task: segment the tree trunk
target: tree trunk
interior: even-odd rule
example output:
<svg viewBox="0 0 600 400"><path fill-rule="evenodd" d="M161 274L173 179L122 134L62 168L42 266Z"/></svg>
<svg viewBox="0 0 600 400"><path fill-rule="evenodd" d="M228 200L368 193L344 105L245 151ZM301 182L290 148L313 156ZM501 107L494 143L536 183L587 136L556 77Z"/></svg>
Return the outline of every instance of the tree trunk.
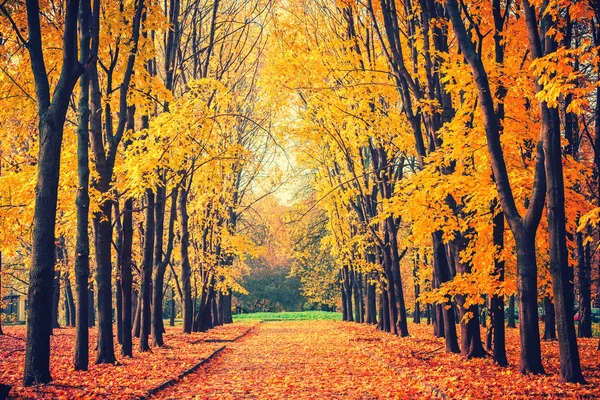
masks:
<svg viewBox="0 0 600 400"><path fill-rule="evenodd" d="M481 358L487 355L482 345L479 321L479 310L477 305L472 305L468 307L464 306L466 299L464 295L456 295L456 302L459 307L459 321L461 332L461 353L464 358ZM460 260L460 253L466 249L466 241L459 232L457 233L454 240L450 243L451 253L457 274L471 274L471 265Z"/></svg>
<svg viewBox="0 0 600 400"><path fill-rule="evenodd" d="M360 295L358 285L359 278L359 274L352 270L351 272L350 270L352 285L351 289L354 299L355 308L354 313L355 313L354 318L356 322L360 323L362 318L360 305L361 303Z"/></svg>
<svg viewBox="0 0 600 400"><path fill-rule="evenodd" d="M402 258L406 253L406 249L400 256L397 241L397 227L393 217L389 216L386 220L386 229L389 234L390 258L392 272L393 276L395 295L397 305L396 307L397 313L396 324L396 333L403 338L409 335L407 321L407 317L401 273L400 268L400 262Z"/></svg>
<svg viewBox="0 0 600 400"><path fill-rule="evenodd" d="M535 246L535 232L531 233L516 232L515 235L517 258L517 281L519 292L519 332L521 345L520 362L520 369L523 374L531 373L536 374L544 374L541 358L540 337L539 332L537 298L537 272Z"/></svg>
<svg viewBox="0 0 600 400"><path fill-rule="evenodd" d="M516 328L515 315L515 296L510 294L509 301L508 309L507 326L510 328Z"/></svg>
<svg viewBox="0 0 600 400"><path fill-rule="evenodd" d="M224 306L223 296L224 296L222 292L219 292L215 297L211 305L212 307L212 312L213 316L212 320L214 326L219 326L223 324L222 322L224 317L224 311L223 304Z"/></svg>
<svg viewBox="0 0 600 400"><path fill-rule="evenodd" d="M345 278L343 272L343 270L340 270L341 284L340 284L342 303L342 320L344 321L348 321L348 312L346 295L345 284Z"/></svg>
<svg viewBox="0 0 600 400"><path fill-rule="evenodd" d="M436 303L431 305L432 311L432 318L433 330L434 336L440 338L444 337L444 326L442 308L442 304ZM432 289L439 289L439 282L434 270L432 281Z"/></svg>
<svg viewBox="0 0 600 400"><path fill-rule="evenodd" d="M397 327L396 323L398 319L397 316L397 305L395 293L394 282L394 278L389 251L386 249L381 249L382 256L382 261L385 273L386 281L387 305L386 309L388 312L389 326L389 330L385 330L393 334L397 334Z"/></svg>
<svg viewBox="0 0 600 400"><path fill-rule="evenodd" d="M204 286L199 304L197 310L195 317L193 329L197 332L205 332L213 327L212 314L212 305L216 294L214 288L215 280L213 275L208 284Z"/></svg>
<svg viewBox="0 0 600 400"><path fill-rule="evenodd" d="M116 318L115 318L117 334L117 340L118 344L122 345L123 334L122 323L123 314L122 303L122 288L120 284L122 280L122 270L123 248L123 229L121 217L119 199L116 199L113 204L114 206L114 217L116 232L116 242L115 244L117 260L116 277L116 289L115 298Z"/></svg>
<svg viewBox="0 0 600 400"><path fill-rule="evenodd" d="M382 322L383 332L391 332L390 316L389 305L389 297L385 288L381 293L380 302L380 321Z"/></svg>
<svg viewBox="0 0 600 400"><path fill-rule="evenodd" d="M96 289L98 313L98 333L97 342L98 352L96 360L96 364L113 364L116 360L114 352L112 313L112 261L111 257L112 243L112 201L107 199L104 203L99 206L100 210L94 214L93 220L95 235L96 263Z"/></svg>
<svg viewBox="0 0 600 400"><path fill-rule="evenodd" d="M70 313L71 311L69 306L68 301L66 294L66 288L65 291L64 297L65 297L63 306L65 313L65 327L66 327L70 326L71 322L71 317Z"/></svg>
<svg viewBox="0 0 600 400"><path fill-rule="evenodd" d="M418 298L420 294L420 286L419 284L415 284L415 302L414 311L413 322L416 324L420 324L421 316L420 304L418 300Z"/></svg>
<svg viewBox="0 0 600 400"><path fill-rule="evenodd" d="M589 243L584 246L583 243L583 234L580 232L576 232L576 237L578 260L578 293L579 297L578 301L579 305L578 320L578 337L592 338L591 304L591 295L590 291L591 277L591 272Z"/></svg>
<svg viewBox="0 0 600 400"><path fill-rule="evenodd" d="M142 304L141 293L138 293L137 297L134 317L133 328L133 334L136 338L140 338L141 330L141 312Z"/></svg>
<svg viewBox="0 0 600 400"><path fill-rule="evenodd" d="M75 303L70 282L69 275L64 275L65 285L65 299L69 317L67 325L75 328L76 323L75 319L76 311Z"/></svg>
<svg viewBox="0 0 600 400"><path fill-rule="evenodd" d="M222 322L225 324L229 324L233 323L232 312L232 295L231 288L228 293L224 296L225 303L224 304L224 319Z"/></svg>
<svg viewBox="0 0 600 400"><path fill-rule="evenodd" d="M508 365L506 354L506 346L504 320L504 300L502 295L495 293L491 296L490 303L491 325L490 330L493 334L493 361L500 366L504 367ZM493 220L493 240L495 247L499 250L504 248L504 215L500 210ZM497 256L494 259L494 271L499 282L504 282L504 261L500 261ZM513 298L513 310L514 308L514 297L510 296Z"/></svg>
<svg viewBox="0 0 600 400"><path fill-rule="evenodd" d="M39 4L37 0L28 0L26 4L29 33L27 47L34 80L37 106L39 141L37 176L34 194L35 200L32 233L32 247L29 275L27 327L27 338L23 384L27 386L37 383L46 383L52 380L50 372L50 336L52 328L53 286L55 255L55 224L57 204L61 148L65 118L72 92L77 81L83 70L77 59L77 20L79 0L67 0L62 44L63 52L63 62L60 75L51 97L49 84L43 52Z"/></svg>
<svg viewBox="0 0 600 400"><path fill-rule="evenodd" d="M154 233L155 229L154 220L154 211L155 195L151 189L146 189L146 196L147 201L145 229L144 250L142 269L142 278L140 298L141 300L141 309L140 338L139 351L144 352L150 350L148 338L150 334L151 324L152 273L154 242Z"/></svg>
<svg viewBox="0 0 600 400"><path fill-rule="evenodd" d="M376 286L373 282L376 277L376 272L371 272L366 274L365 275L365 280L367 300L366 311L366 324L377 324L377 301ZM376 256L371 253L367 253L366 257L366 261L371 264L376 264Z"/></svg>
<svg viewBox="0 0 600 400"><path fill-rule="evenodd" d="M167 264L163 262L163 239L166 195L166 187L159 185L156 189L156 198L154 210L155 215L154 219L155 221L154 258L154 263L152 273L152 299L151 328L152 342L154 346L163 347L163 333L164 329L163 316L163 301L164 279ZM171 209L171 214L175 211Z"/></svg>
<svg viewBox="0 0 600 400"><path fill-rule="evenodd" d="M32 241L32 250L29 277L27 327L27 340L24 376L24 385L28 386L36 383L46 383L52 380L50 373L50 336L52 328L55 248L54 238L60 158L64 118L57 117L48 112L41 113L39 123L40 143L37 178L36 183ZM28 5L28 19L31 12ZM75 0L71 0L70 3L79 3Z"/></svg>
<svg viewBox="0 0 600 400"><path fill-rule="evenodd" d="M182 329L184 333L191 333L194 313L194 305L192 301L191 284L191 269L189 259L189 227L188 229L189 217L187 211L187 197L188 193L183 183L180 192L179 200L180 226L181 233L180 246L182 294L183 294L182 303Z"/></svg>
<svg viewBox="0 0 600 400"><path fill-rule="evenodd" d="M89 283L88 296L88 327L92 327L95 326L95 308L96 310L93 283Z"/></svg>
<svg viewBox="0 0 600 400"><path fill-rule="evenodd" d="M540 102L540 111L544 152L545 156L544 167L546 178L546 204L548 227L548 238L550 258L550 266L559 343L561 381L577 383L583 383L584 379L581 371L579 354L573 318L573 290L570 277L570 268L568 264L568 253L566 241L566 223L564 197L564 184L559 109L551 108L544 102ZM524 4L525 16L530 47L533 59L538 59L556 50L557 44L552 36L546 34L548 29L559 29L549 14L544 14L538 24L534 7L526 0ZM544 88L535 76L536 91L540 92ZM545 44L543 49L538 29L541 25L543 39Z"/></svg>
<svg viewBox="0 0 600 400"><path fill-rule="evenodd" d="M111 278L112 268L111 250L112 244L112 200L110 196L115 162L117 157L117 151L127 125L128 113L128 97L132 75L138 50L142 14L145 9L144 0L136 1L135 15L131 21L131 35L128 40L129 50L122 81L119 86L119 98L118 123L115 130L113 119L113 113L110 102L103 102L97 68L90 68L90 95L91 99L90 130L91 147L94 153L95 168L97 176L92 182L94 188L102 195L103 203L99 205L100 210L93 215L95 238L96 260L96 282L98 313L98 352L96 363L115 363L115 359L112 326L112 282ZM99 2L95 2L93 14L95 18L92 29L92 53L97 55L100 37L99 17L100 11ZM107 81L106 93L112 93L112 76ZM104 125L101 119L104 115ZM113 74L111 69L108 74Z"/></svg>
<svg viewBox="0 0 600 400"><path fill-rule="evenodd" d="M493 175L498 194L499 200L516 242L519 300L519 318L521 347L520 368L522 373L543 373L539 339L539 328L537 318L537 268L535 254L535 235L542 214L546 184L544 169L545 161L543 143L539 141L536 150L536 159L533 188L526 214L522 217L517 208L509 179L500 139L501 125L498 119L488 77L480 55L477 51L466 30L463 18L457 0L447 0L446 7L461 50L471 70L478 93L479 104L485 129L488 152L490 156Z"/></svg>
<svg viewBox="0 0 600 400"><path fill-rule="evenodd" d="M431 316L432 312L431 310L432 308L430 304L426 304L426 321L427 325L430 325L431 323Z"/></svg>
<svg viewBox="0 0 600 400"><path fill-rule="evenodd" d="M570 276L572 271L568 264L568 251L566 241L566 225L563 170L562 165L562 154L559 113L557 109L547 109L547 135L544 141L544 151L546 155L545 168L547 180L547 204L548 238L550 250L550 265L559 343L561 381L577 383L583 383L584 379L582 373L574 323L573 308L574 298L572 280ZM546 107L542 102L542 109Z"/></svg>
<svg viewBox="0 0 600 400"><path fill-rule="evenodd" d="M60 270L56 270L54 273L53 290L53 294L52 317L52 328L60 328L59 317L60 293L60 289L61 283L60 285L61 275Z"/></svg>
<svg viewBox="0 0 600 400"><path fill-rule="evenodd" d="M89 360L89 325L93 325L93 303L90 299L88 286L89 274L89 239L88 235L89 219L89 198L88 189L89 179L88 152L88 135L86 122L85 130L78 131L78 160L79 188L77 196L77 230L75 264L76 317L76 336L74 360L74 369L87 371ZM87 101L83 104L83 93L80 99L80 120L87 117L88 112ZM82 94L86 85L83 81L90 82L86 79L82 79ZM82 7L84 7L86 2L82 0ZM92 309L90 316L90 304ZM86 116L82 117L83 112Z"/></svg>
<svg viewBox="0 0 600 400"><path fill-rule="evenodd" d="M122 296L122 343L121 352L123 356L129 357L133 357L132 348L132 286L133 282L132 271L133 217L132 219L133 199L127 198L124 203L122 228L123 232L123 239L121 257L121 279L120 283Z"/></svg>
<svg viewBox="0 0 600 400"><path fill-rule="evenodd" d="M171 302L169 326L174 327L175 325L175 290L172 286L171 289Z"/></svg>
<svg viewBox="0 0 600 400"><path fill-rule="evenodd" d="M554 305L551 299L547 296L543 298L544 312L544 329L543 340L556 340L556 329L555 310Z"/></svg>
<svg viewBox="0 0 600 400"><path fill-rule="evenodd" d="M76 197L77 217L75 263L75 288L76 296L75 327L75 345L73 363L75 370L87 371L89 362L89 298L88 285L90 269L89 264L90 249L88 232L89 226L89 177L90 173L89 164L89 88L90 82L89 73L85 72L81 78L78 106L77 151L78 189ZM86 63L90 57L91 33L91 5L89 0L80 0L79 20L80 26L80 63Z"/></svg>
<svg viewBox="0 0 600 400"><path fill-rule="evenodd" d="M115 302L116 314L115 318L117 335L117 340L118 344L122 345L123 332L122 321L123 317L122 300L122 289L120 284L117 284L115 289ZM118 271L116 281L120 282L121 278L120 273Z"/></svg>
<svg viewBox="0 0 600 400"><path fill-rule="evenodd" d="M452 303L449 299L445 303L440 304L443 318L443 328L446 346L446 352L460 353L456 330L456 322ZM450 280L450 271L445 247L442 241L442 235L440 231L436 231L433 235L434 253L434 271L440 285Z"/></svg>
<svg viewBox="0 0 600 400"><path fill-rule="evenodd" d="M343 289L345 292L346 305L347 315L347 321L354 321L353 311L352 298L352 284L349 270L349 266L344 266L342 270L343 284Z"/></svg>

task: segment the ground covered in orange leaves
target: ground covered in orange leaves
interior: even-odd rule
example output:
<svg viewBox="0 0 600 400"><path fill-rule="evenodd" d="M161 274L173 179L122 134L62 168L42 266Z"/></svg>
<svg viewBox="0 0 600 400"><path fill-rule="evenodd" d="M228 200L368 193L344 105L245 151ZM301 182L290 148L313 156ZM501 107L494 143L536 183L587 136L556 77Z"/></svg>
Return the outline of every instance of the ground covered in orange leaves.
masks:
<svg viewBox="0 0 600 400"><path fill-rule="evenodd" d="M253 323L238 323L217 328L208 333L180 334L177 328L167 328L166 347L143 354L136 353L133 359L119 359L120 365L91 366L90 372L75 372L70 365L73 342L73 329L59 329L52 340L53 349L52 370L55 382L49 385L25 389L20 384L24 352L24 328L7 328L9 336L0 337L0 382L17 385L10 394L18 398L134 398L145 395L153 388L194 365L225 344L225 349L198 370L156 394L153 398L190 399L280 399L285 398L318 399L337 398L360 399L470 398L477 399L500 398L600 398L600 358L596 349L598 339L579 339L583 369L588 385L560 384L558 377L558 350L556 342L542 342L543 360L548 376L523 376L518 371L518 329L507 329L509 368L495 367L491 359L465 360L459 355L444 353L444 339L433 338L431 326L409 324L410 338L400 338L377 331L370 325L330 321L284 321L263 323L253 327L247 335L233 341L252 327Z"/></svg>
<svg viewBox="0 0 600 400"><path fill-rule="evenodd" d="M319 399L330 398L384 399L449 398L459 399L520 398L600 398L600 361L596 350L597 339L579 340L587 385L559 384L558 379L558 350L556 342L542 342L542 349L547 376L522 376L518 371L518 329L509 329L507 333L510 368L495 367L491 359L465 360L459 355L444 353L444 339L433 338L431 326L410 324L409 328L413 337L401 338L377 331L371 326L351 323L324 321L264 322L244 338L228 347L213 360L175 385L157 394L155 398L237 399L242 398L276 399L287 398Z"/></svg>
<svg viewBox="0 0 600 400"><path fill-rule="evenodd" d="M492 358L464 360L460 355L445 353L445 343L443 338L435 338L432 333L432 327L425 324L408 324L411 337L401 338L380 332L369 326L345 323L342 329L363 343L363 351L383 365L426 385L437 388L448 398L458 399L523 398L600 398L600 353L597 349L599 339L578 339L582 369L588 384L584 385L559 383L559 361L557 341L542 341L542 360L547 376L525 376L519 373L519 344L518 329L507 329L507 357L510 365L507 369L494 365Z"/></svg>
<svg viewBox="0 0 600 400"><path fill-rule="evenodd" d="M74 328L63 328L54 330L54 334L51 338L51 373L54 380L51 384L24 388L21 383L24 364L26 331L24 326L3 327L5 335L0 336L0 382L13 386L10 393L11 398L66 398L70 399L95 398L129 399L146 395L149 391L167 380L174 378L211 354L224 344L216 340L230 341L241 335L256 323L237 323L216 328L206 333L193 333L188 335L180 333L181 327L166 327L166 333L164 337L165 346L161 348L153 348L151 352L139 353L137 350L138 340L134 338L134 358L124 358L118 355L119 345L114 345L117 353L118 365L94 365L96 351L90 350L90 367L88 372L74 371L72 365L72 359L74 344ZM90 329L90 343L96 343L95 329Z"/></svg>
<svg viewBox="0 0 600 400"><path fill-rule="evenodd" d="M385 368L361 351L362 343L355 340L356 336L347 324L329 321L287 321L283 322L265 322L239 341L230 345L213 360L174 386L157 394L155 398L238 399L242 398L263 399L301 398L308 399L346 398L353 399L393 398L400 394L412 398L421 398L427 396L427 392L415 382L401 377L392 370Z"/></svg>

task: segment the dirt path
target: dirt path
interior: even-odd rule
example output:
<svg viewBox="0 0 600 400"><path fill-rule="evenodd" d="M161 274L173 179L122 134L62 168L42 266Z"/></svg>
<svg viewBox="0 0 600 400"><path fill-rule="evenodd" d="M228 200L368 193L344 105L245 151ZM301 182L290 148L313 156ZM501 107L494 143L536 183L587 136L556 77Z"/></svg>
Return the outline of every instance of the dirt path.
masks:
<svg viewBox="0 0 600 400"><path fill-rule="evenodd" d="M274 399L293 398L312 399L335 398L362 399L424 398L431 395L417 386L415 382L401 377L366 355L360 348L361 342L353 335L342 329L340 323L328 321L299 321L295 322L271 322L260 324L249 334L237 342L227 344L227 348L212 361L174 386L158 394L155 398L242 399Z"/></svg>

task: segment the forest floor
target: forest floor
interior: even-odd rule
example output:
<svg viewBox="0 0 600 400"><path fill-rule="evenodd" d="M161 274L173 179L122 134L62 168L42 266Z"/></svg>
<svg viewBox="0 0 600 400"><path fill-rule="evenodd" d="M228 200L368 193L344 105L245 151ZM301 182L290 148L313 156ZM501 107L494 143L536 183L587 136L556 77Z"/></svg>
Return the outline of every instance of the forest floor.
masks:
<svg viewBox="0 0 600 400"><path fill-rule="evenodd" d="M433 337L431 326L410 324L409 329L414 337L400 338L376 331L373 327L362 324L328 321L264 322L239 341L230 345L210 362L176 384L156 394L155 398L181 399L185 398L208 399L316 399L337 398L360 399L395 399L442 398L464 399L517 398L600 398L600 362L596 348L598 339L579 339L583 368L588 381L587 385L561 384L558 378L558 350L556 341L541 343L547 376L523 376L518 371L518 329L507 330L509 367L504 369L494 365L490 357L476 360L465 360L459 355L445 353L444 340Z"/></svg>
<svg viewBox="0 0 600 400"><path fill-rule="evenodd" d="M14 385L11 394L14 398L102 398L129 399L147 395L149 391L169 379L176 378L175 384L153 394L155 399L192 399L317 399L338 398L357 399L474 398L600 398L600 358L596 349L598 339L579 339L579 347L587 385L561 384L558 377L558 347L556 341L542 342L543 361L547 376L523 376L518 371L518 329L507 329L507 353L510 365L507 369L495 366L490 358L465 361L460 355L444 353L444 340L433 337L431 326L409 324L410 338L400 338L377 331L371 326L337 321L307 320L303 321L246 322L220 327L203 334L182 335L177 328L167 328L166 347L155 349L150 353L134 353L134 359L119 359L119 365L94 365L92 352L89 372L75 372L70 365L74 332L72 328L59 329L52 339L52 373L55 380L52 384L29 388L20 386L24 353L24 327L7 327L8 336L0 337L0 382ZM196 371L182 378L177 377L222 346L226 347Z"/></svg>
<svg viewBox="0 0 600 400"><path fill-rule="evenodd" d="M22 384L24 364L26 331L25 326L3 326L5 335L0 336L0 383L12 386L9 398L20 399L86 399L90 398L133 399L144 396L164 382L177 377L210 356L227 342L234 340L258 323L254 321L221 326L204 333L183 334L180 327L166 327L164 338L165 346L142 353L138 351L139 339L133 338L133 358L126 358L119 355L120 345L115 343L115 350L118 361L116 365L109 364L95 365L95 356L96 328L90 329L90 341L89 372L75 371L72 366L72 362L75 339L75 329L70 327L55 329L51 339L51 374L54 381L47 385L34 386L25 388Z"/></svg>

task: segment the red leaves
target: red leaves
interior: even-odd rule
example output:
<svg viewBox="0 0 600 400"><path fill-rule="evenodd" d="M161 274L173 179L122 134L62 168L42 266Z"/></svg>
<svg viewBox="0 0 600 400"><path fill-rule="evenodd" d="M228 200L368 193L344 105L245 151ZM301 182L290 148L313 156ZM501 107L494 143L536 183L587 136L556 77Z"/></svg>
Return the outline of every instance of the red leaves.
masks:
<svg viewBox="0 0 600 400"><path fill-rule="evenodd" d="M189 376L177 385L158 394L157 398L185 398L218 399L263 398L275 399L288 398L318 399L333 398L422 398L427 396L427 392L421 390L418 384L402 378L395 372L382 367L360 350L362 343L354 341L354 334L344 329L344 324L328 321L264 322L250 334L238 342L228 345L226 350L196 373Z"/></svg>
<svg viewBox="0 0 600 400"><path fill-rule="evenodd" d="M96 353L93 349L90 353L90 367L88 372L73 370L72 362L74 343L74 328L56 329L51 339L51 372L54 380L51 384L25 388L22 383L25 348L25 327L2 327L8 335L0 336L0 382L12 385L11 396L18 398L103 398L122 399L133 398L144 395L151 389L172 378L176 377L185 370L191 367L220 347L222 343L207 342L206 339L232 340L247 330L251 324L245 323L237 323L216 328L207 333L195 333L188 335L180 333L180 328L166 327L165 346L161 348L152 348L151 352L137 353L137 340L134 339L134 359L118 358L119 365L94 365ZM95 329L90 331L90 345L96 342Z"/></svg>
<svg viewBox="0 0 600 400"><path fill-rule="evenodd" d="M58 329L52 339L52 373L55 380L51 385L23 389L21 385L24 350L24 327L6 327L8 335L0 337L0 382L14 385L10 395L20 398L132 398L143 395L166 380L175 377L224 344L226 349L196 372L157 394L155 398L197 398L206 399L269 398L421 398L445 396L452 398L518 398L535 397L600 398L600 360L596 354L597 339L579 339L582 361L588 385L559 384L557 341L542 342L542 354L547 376L522 376L518 370L518 329L507 329L507 351L510 367L502 368L494 365L491 358L466 360L459 355L444 353L443 339L433 338L431 326L411 324L410 331L415 337L401 338L377 331L370 325L327 321L264 322L237 342L211 342L206 340L232 341L245 332L251 325L240 323L217 328L208 333L180 334L179 329L167 328L165 348L153 348L152 353L136 354L134 359L119 359L120 365L91 365L89 372L72 371L71 363L73 340L73 328Z"/></svg>
<svg viewBox="0 0 600 400"><path fill-rule="evenodd" d="M568 384L559 384L559 374L558 343L554 341L542 341L542 358L547 375L543 376L521 375L518 368L519 360L519 344L518 329L507 329L506 334L509 368L502 368L494 365L491 358L466 360L459 355L444 353L444 339L437 339L432 334L432 327L424 324L411 324L409 330L414 337L402 338L376 331L370 326L346 323L344 329L361 338L364 350L371 353L393 368L408 373L413 380L421 381L424 385L438 388L450 398L502 398L561 397L576 398L587 397L600 398L600 362L596 348L598 339L577 339L580 347L581 362L588 385Z"/></svg>

